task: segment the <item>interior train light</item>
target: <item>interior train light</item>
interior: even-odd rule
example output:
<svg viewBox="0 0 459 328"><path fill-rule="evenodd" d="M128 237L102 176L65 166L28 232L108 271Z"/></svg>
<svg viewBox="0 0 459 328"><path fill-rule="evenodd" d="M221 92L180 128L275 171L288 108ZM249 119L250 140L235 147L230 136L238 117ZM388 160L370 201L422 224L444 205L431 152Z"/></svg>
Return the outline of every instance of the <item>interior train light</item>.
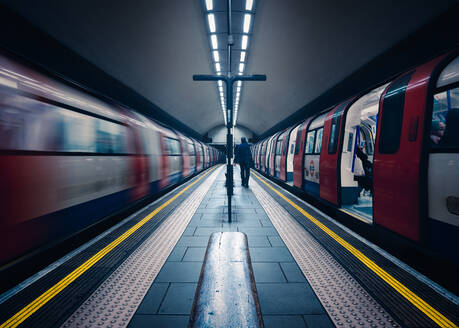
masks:
<svg viewBox="0 0 459 328"><path fill-rule="evenodd" d="M213 55L214 59L215 62L219 62L219 52L217 51L213 51ZM221 82L220 80L219 82Z"/></svg>
<svg viewBox="0 0 459 328"><path fill-rule="evenodd" d="M253 6L253 0L247 0L246 3L246 10L251 11Z"/></svg>
<svg viewBox="0 0 459 328"><path fill-rule="evenodd" d="M223 83L220 79L218 82L217 82L219 87L222 87Z"/></svg>
<svg viewBox="0 0 459 328"><path fill-rule="evenodd" d="M242 72L244 71L244 68L245 64L244 63L240 63L239 66L239 71Z"/></svg>
<svg viewBox="0 0 459 328"><path fill-rule="evenodd" d="M212 48L216 50L217 48L218 50L218 43L217 36L214 34L212 34L211 37Z"/></svg>
<svg viewBox="0 0 459 328"><path fill-rule="evenodd" d="M206 7L208 11L213 10L213 1L211 0L206 0ZM248 8L247 10L249 10Z"/></svg>
<svg viewBox="0 0 459 328"><path fill-rule="evenodd" d="M240 58L240 62L245 62L246 53L247 52L243 51L242 50ZM239 80L238 83L240 82Z"/></svg>
<svg viewBox="0 0 459 328"><path fill-rule="evenodd" d="M237 84L238 87L241 87L242 83L242 81L238 81Z"/></svg>
<svg viewBox="0 0 459 328"><path fill-rule="evenodd" d="M247 35L243 35L242 37L241 48L242 50L246 50L247 48L248 41L248 37Z"/></svg>
<svg viewBox="0 0 459 328"><path fill-rule="evenodd" d="M250 29L251 17L251 15L249 14L245 14L244 16L243 31L244 33L248 33Z"/></svg>
<svg viewBox="0 0 459 328"><path fill-rule="evenodd" d="M216 71L219 72L221 71L221 68L220 63L216 62L218 63L215 63Z"/></svg>
<svg viewBox="0 0 459 328"><path fill-rule="evenodd" d="M215 33L216 31L215 19L214 14L209 14L208 17L209 28L211 33Z"/></svg>

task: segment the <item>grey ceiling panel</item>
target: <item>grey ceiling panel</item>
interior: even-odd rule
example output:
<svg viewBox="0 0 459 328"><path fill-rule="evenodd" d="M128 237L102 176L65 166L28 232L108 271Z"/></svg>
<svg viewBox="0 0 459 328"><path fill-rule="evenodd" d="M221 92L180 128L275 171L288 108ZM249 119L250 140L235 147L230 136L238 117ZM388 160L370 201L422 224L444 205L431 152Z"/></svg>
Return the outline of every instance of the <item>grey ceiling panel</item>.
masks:
<svg viewBox="0 0 459 328"><path fill-rule="evenodd" d="M409 35L457 2L453 0L394 0L376 1L358 0L350 1L258 0L249 45L246 74L267 74L267 82L244 83L237 122L260 134L316 98L364 65ZM139 0L134 2L105 0L54 1L0 0L9 7L74 51L112 76L138 92L170 114L202 134L224 122L215 83L192 81L192 74L213 74L215 70L212 62L208 36L209 32L203 12L204 0ZM222 11L226 11L226 1L214 0L214 10L217 17L220 48L226 49L226 20ZM232 57L238 60L242 34L236 34ZM234 32L241 32L243 12L234 14ZM233 11L244 11L245 0L233 0ZM226 71L226 58L222 57L222 69ZM237 70L237 63L233 63L233 70Z"/></svg>

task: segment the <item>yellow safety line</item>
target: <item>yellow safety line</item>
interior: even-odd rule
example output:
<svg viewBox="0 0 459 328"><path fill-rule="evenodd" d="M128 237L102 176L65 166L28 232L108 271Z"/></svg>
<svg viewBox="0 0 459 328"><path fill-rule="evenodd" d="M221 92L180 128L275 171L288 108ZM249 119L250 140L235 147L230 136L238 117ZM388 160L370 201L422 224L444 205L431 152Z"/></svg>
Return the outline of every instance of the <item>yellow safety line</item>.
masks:
<svg viewBox="0 0 459 328"><path fill-rule="evenodd" d="M213 168L205 173L174 196L165 202L124 233L85 262L57 283L2 324L0 328L9 327L16 327L38 310L90 268L111 251L151 219L159 212L171 203L187 190L215 169Z"/></svg>
<svg viewBox="0 0 459 328"><path fill-rule="evenodd" d="M335 233L326 226L280 192L260 178L261 177L254 173L255 177L272 190L297 210L321 229L335 240L375 273L399 293L441 327L457 328L456 325L409 289L372 261L358 250Z"/></svg>

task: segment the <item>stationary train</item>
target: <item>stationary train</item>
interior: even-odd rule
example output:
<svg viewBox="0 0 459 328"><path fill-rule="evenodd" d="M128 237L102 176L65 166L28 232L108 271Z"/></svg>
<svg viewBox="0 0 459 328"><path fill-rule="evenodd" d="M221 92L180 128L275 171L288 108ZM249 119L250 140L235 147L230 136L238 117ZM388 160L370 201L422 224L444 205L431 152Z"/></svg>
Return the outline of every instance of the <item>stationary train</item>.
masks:
<svg viewBox="0 0 459 328"><path fill-rule="evenodd" d="M222 160L222 154L214 148L162 125L134 111L91 94L76 86L42 72L12 55L2 52L0 56L0 225L2 232L0 240L0 265L8 262L39 247L68 237L143 198L157 194L166 188L177 184L186 178L210 167Z"/></svg>
<svg viewBox="0 0 459 328"><path fill-rule="evenodd" d="M372 225L377 229L389 230L459 264L458 240L459 236L459 52L455 50L399 75L390 81L343 101L338 104L272 135L253 145L252 150L256 170L290 185L354 218Z"/></svg>

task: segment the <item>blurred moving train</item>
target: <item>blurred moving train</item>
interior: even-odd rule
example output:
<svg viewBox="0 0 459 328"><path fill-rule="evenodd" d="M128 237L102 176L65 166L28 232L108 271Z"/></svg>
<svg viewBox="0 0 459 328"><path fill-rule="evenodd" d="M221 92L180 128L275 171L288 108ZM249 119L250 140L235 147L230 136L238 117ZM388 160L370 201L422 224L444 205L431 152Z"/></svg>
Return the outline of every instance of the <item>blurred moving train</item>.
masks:
<svg viewBox="0 0 459 328"><path fill-rule="evenodd" d="M0 53L0 224L2 231L0 242L0 264L7 262L38 247L58 240L62 240L141 199L156 194L170 186L221 161L222 153L203 143L164 126L136 112L89 94L82 89L43 74L21 61L5 53Z"/></svg>
<svg viewBox="0 0 459 328"><path fill-rule="evenodd" d="M458 242L459 238L459 58L455 51L439 57L400 75L388 82L342 102L269 137L252 146L252 152L256 169L284 182L357 219L405 237L459 264Z"/></svg>

